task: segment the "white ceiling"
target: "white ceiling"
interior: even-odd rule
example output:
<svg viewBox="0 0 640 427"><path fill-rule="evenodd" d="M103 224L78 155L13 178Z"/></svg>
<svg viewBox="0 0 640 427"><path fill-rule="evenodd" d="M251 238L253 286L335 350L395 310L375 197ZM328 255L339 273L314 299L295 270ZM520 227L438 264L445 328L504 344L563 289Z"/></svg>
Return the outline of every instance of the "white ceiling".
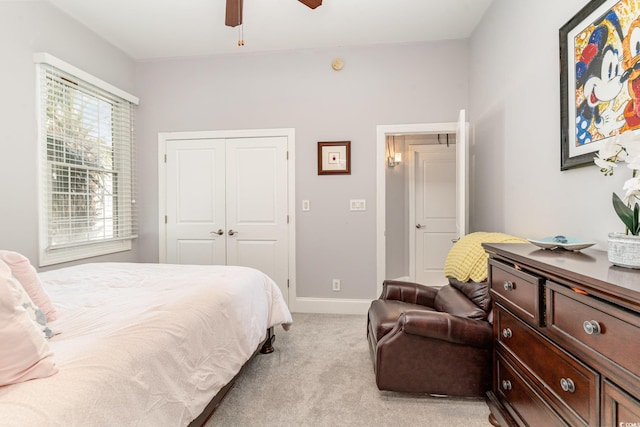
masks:
<svg viewBox="0 0 640 427"><path fill-rule="evenodd" d="M342 47L468 38L493 0L324 0L322 5L313 11L296 0L244 0L244 47L238 47L239 29L224 26L225 0L46 0L88 27L136 60L149 60L163 58L315 48Z"/></svg>

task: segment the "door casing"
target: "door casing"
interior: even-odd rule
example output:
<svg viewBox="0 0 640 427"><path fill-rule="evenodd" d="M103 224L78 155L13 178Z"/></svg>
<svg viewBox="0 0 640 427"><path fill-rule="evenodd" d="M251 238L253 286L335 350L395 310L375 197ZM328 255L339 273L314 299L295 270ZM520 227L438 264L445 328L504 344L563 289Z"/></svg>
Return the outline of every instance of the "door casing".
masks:
<svg viewBox="0 0 640 427"><path fill-rule="evenodd" d="M387 166L385 143L387 136L394 135L429 134L456 134L458 139L464 139L464 156L467 157L468 143L468 124L465 118L465 112L461 109L458 122L430 123L383 125L378 125L376 129L376 279L376 289L374 298L381 294L383 281L386 277L386 245L385 241L386 215L386 182L385 170ZM464 236L468 231L467 227L468 219L468 162L457 162L457 164L462 163L466 177L467 183L461 183L461 187L465 189L465 194L461 196L466 211L462 223L457 226Z"/></svg>

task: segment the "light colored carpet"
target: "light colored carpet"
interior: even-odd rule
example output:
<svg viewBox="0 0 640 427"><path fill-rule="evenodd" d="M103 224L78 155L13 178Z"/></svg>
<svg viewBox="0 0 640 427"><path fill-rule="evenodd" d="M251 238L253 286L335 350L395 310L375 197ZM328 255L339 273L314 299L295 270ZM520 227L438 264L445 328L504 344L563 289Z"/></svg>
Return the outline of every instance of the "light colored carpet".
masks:
<svg viewBox="0 0 640 427"><path fill-rule="evenodd" d="M483 399L441 398L379 391L376 386L366 338L366 316L314 314L295 314L293 327L286 333L279 326L276 330L275 352L267 355L258 354L250 363L205 427L241 426L245 427L260 426L417 426L478 427L490 426L488 420L489 410Z"/></svg>

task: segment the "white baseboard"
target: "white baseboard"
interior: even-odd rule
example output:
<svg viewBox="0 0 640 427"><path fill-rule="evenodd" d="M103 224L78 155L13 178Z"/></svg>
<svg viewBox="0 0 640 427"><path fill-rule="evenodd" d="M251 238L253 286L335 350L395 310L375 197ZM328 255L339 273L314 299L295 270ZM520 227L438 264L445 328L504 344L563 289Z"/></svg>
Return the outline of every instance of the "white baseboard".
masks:
<svg viewBox="0 0 640 427"><path fill-rule="evenodd" d="M315 313L338 314L359 314L366 315L372 300L364 299L344 299L322 298L317 298L297 297L294 306L292 309L293 312L302 313Z"/></svg>

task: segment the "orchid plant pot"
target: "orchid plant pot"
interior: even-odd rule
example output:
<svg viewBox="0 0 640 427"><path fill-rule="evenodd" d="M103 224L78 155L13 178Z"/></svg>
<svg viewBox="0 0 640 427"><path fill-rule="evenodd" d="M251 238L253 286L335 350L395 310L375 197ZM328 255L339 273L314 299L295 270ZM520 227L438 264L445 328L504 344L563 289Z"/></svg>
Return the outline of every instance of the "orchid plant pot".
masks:
<svg viewBox="0 0 640 427"><path fill-rule="evenodd" d="M617 266L636 269L640 269L640 236L630 235L622 233L610 233L608 236L608 258L611 263Z"/></svg>

